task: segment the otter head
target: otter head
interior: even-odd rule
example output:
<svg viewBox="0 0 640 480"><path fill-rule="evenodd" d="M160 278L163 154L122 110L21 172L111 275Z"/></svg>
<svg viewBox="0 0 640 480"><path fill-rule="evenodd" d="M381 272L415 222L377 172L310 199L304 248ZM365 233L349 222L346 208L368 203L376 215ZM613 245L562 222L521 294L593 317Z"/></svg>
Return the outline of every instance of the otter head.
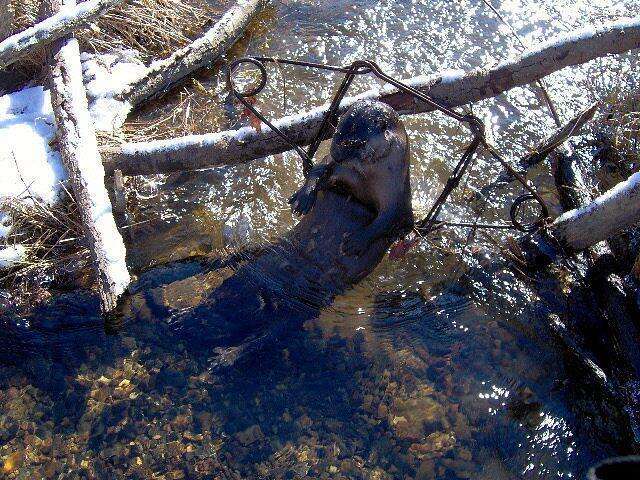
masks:
<svg viewBox="0 0 640 480"><path fill-rule="evenodd" d="M368 100L356 101L340 118L331 146L330 153L332 160L339 163L346 161L358 161L368 163L375 163L381 159L385 159L392 155L408 159L408 143L404 127L396 111L389 106L378 101Z"/></svg>

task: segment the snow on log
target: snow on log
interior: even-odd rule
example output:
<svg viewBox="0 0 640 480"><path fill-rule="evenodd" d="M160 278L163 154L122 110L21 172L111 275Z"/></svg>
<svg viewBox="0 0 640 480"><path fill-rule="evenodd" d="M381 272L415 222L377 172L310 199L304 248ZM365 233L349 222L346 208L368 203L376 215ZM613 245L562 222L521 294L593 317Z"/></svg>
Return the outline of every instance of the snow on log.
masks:
<svg viewBox="0 0 640 480"><path fill-rule="evenodd" d="M528 84L565 67L580 64L608 54L620 53L640 47L640 16L629 20L620 21L582 30L550 40L512 60L502 62L492 69L482 69L469 72L457 71L413 78L405 82L428 94L435 100L449 107L455 107L495 96L512 88ZM202 135L194 135L172 140L127 144L118 149L106 150L106 167L108 174L119 168L126 175L165 173L223 165L243 163L258 158L288 150L290 146L267 128L258 131L251 127L245 127L241 129ZM328 108L328 105L304 113L285 117L273 123L299 145L308 145L314 137ZM347 108L356 98L376 98L390 105L402 114L413 114L429 111L429 107L410 96L390 88L376 89L359 96L347 98L342 102L342 109Z"/></svg>
<svg viewBox="0 0 640 480"><path fill-rule="evenodd" d="M55 41L51 48L49 61L51 77L50 86L52 105L56 121L58 142L63 164L68 173L85 231L85 238L91 253L93 266L96 273L102 312L108 312L116 306L118 298L129 284L130 279L125 260L125 247L114 220L110 201L104 182L105 175L100 156L88 109L88 104L83 80L78 41L70 36ZM45 8L53 12L68 13L75 4L75 0L65 0L64 7L61 0L46 0Z"/></svg>
<svg viewBox="0 0 640 480"><path fill-rule="evenodd" d="M88 0L73 8L58 12L33 26L0 42L0 69L4 68L24 56L32 53L40 46L49 44L58 39L74 31L123 1L124 0Z"/></svg>
<svg viewBox="0 0 640 480"><path fill-rule="evenodd" d="M23 245L17 244L19 245L11 245L4 247L0 248L0 271L12 268L20 264L25 260L27 254L26 249Z"/></svg>
<svg viewBox="0 0 640 480"><path fill-rule="evenodd" d="M590 203L580 208L568 211L556 219L551 226L551 233L564 244L575 251L579 251L606 239L619 232L634 225L640 221L640 172L632 175L625 181L599 196Z"/></svg>
<svg viewBox="0 0 640 480"><path fill-rule="evenodd" d="M188 75L220 58L244 33L248 25L263 8L267 4L267 0L240 0L227 11L218 22L201 37L190 44L172 54L169 58L153 62L148 68L143 76L128 86L116 97L134 107L147 100L165 91Z"/></svg>

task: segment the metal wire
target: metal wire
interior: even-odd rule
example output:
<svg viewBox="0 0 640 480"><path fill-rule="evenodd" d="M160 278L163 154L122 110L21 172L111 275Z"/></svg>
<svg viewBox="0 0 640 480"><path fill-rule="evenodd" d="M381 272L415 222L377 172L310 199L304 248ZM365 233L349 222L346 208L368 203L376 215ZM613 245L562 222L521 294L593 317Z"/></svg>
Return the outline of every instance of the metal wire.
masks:
<svg viewBox="0 0 640 480"><path fill-rule="evenodd" d="M418 235L423 236L444 226L452 226L476 228L516 229L525 232L532 232L541 228L546 224L549 216L549 210L544 200L522 175L517 172L487 140L484 134L484 123L473 114L463 114L438 103L426 94L384 73L375 62L367 60L358 60L346 66L339 66L303 61L265 57L246 57L235 60L226 66L226 77L228 86L233 95L254 115L285 141L301 157L305 178L313 167L313 158L322 141L330 136L329 130L337 121L341 103L356 76L370 74L392 85L400 91L411 95L436 110L466 125L473 137L436 200L425 218L415 223L414 229ZM268 78L265 63L271 63L323 70L345 74L344 75L315 136L306 151L289 138L246 99L257 95L267 86ZM483 147L505 170L523 186L527 193L518 196L512 204L510 211L511 224L486 224L442 221L437 218L452 192L456 189L472 161L479 147ZM256 86L244 91L238 89L233 79L234 72L243 64L248 64L258 69L260 78ZM534 221L527 223L521 221L517 218L527 203L533 201L540 207L540 214Z"/></svg>

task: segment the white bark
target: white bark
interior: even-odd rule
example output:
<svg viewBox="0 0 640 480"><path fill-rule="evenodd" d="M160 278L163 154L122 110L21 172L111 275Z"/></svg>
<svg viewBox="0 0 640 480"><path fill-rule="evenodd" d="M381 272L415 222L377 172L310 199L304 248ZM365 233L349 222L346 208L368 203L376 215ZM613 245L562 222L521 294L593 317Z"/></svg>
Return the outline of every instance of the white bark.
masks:
<svg viewBox="0 0 640 480"><path fill-rule="evenodd" d="M128 103L133 107L165 91L188 75L220 58L244 33L248 25L269 1L266 0L240 0L228 10L218 22L201 37L190 44L172 54L169 58L153 62L143 76L115 97Z"/></svg>
<svg viewBox="0 0 640 480"><path fill-rule="evenodd" d="M631 175L626 181L620 183L591 202L583 207L566 212L555 220L551 226L551 233L565 245L576 251L582 250L610 237L615 234L640 222L640 172Z"/></svg>
<svg viewBox="0 0 640 480"><path fill-rule="evenodd" d="M425 77L416 77L406 82L428 94L436 101L449 107L458 106L495 96L514 87L528 84L565 67L583 63L608 54L619 53L640 47L640 17L629 20L616 22L562 36L542 44L538 49L528 51L513 60L503 62L494 68L477 70L469 72L448 72ZM257 131L249 126L242 129L203 135L195 135L173 140L159 141L125 145L121 148L109 151L106 166L109 173L118 168L126 175L164 173L223 165L243 163L258 158L288 150L290 146L267 128ZM299 145L308 145L315 136L328 106L324 106L302 114L286 117L274 122L286 135ZM388 89L368 91L357 98L376 98L392 106L401 114L410 114L428 111L429 107L417 101L412 96ZM348 107L356 98L351 97L344 100L342 108Z"/></svg>
<svg viewBox="0 0 640 480"><path fill-rule="evenodd" d="M4 68L24 56L32 53L41 46L46 45L72 32L120 3L124 0L89 0L73 8L59 12L28 29L12 36L0 42L0 69Z"/></svg>
<svg viewBox="0 0 640 480"><path fill-rule="evenodd" d="M51 48L50 62L51 78L50 86L52 102L58 133L58 143L63 163L68 172L85 231L85 238L91 253L93 266L97 276L97 282L102 310L107 313L116 306L118 298L129 284L130 279L125 260L126 253L123 241L118 231L112 215L111 205L104 182L105 175L100 156L88 109L88 104L83 83L78 41L69 36L54 42ZM52 12L68 12L70 7L75 5L75 0L65 0L65 6L61 7L61 0L46 0L45 7Z"/></svg>

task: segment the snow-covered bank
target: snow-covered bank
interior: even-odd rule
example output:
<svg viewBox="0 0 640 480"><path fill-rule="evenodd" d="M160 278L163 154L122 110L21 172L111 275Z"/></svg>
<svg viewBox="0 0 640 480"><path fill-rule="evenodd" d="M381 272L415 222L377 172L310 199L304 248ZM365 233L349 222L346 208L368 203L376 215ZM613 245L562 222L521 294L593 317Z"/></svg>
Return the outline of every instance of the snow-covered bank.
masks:
<svg viewBox="0 0 640 480"><path fill-rule="evenodd" d="M40 202L46 205L52 205L59 199L63 181L68 177L55 146L56 128L50 92L42 87L37 86L0 97L0 186L0 207L15 202ZM145 69L134 52L128 51L115 54L97 55L83 54L82 73L90 103L90 111L96 131L114 131L121 127L129 113L130 107L114 98L116 92L143 73ZM0 245L0 270L15 267L26 259L27 249L22 245ZM0 211L0 243L11 233L11 219Z"/></svg>
<svg viewBox="0 0 640 480"><path fill-rule="evenodd" d="M16 266L22 262L26 256L26 248L22 245L13 245L4 248L0 248L0 269L7 269Z"/></svg>
<svg viewBox="0 0 640 480"><path fill-rule="evenodd" d="M36 197L48 205L57 199L61 181L66 177L58 154L49 144L55 139L55 125L49 92L40 87L33 87L16 93L0 97L0 172L0 202L25 199L29 197Z"/></svg>
<svg viewBox="0 0 640 480"><path fill-rule="evenodd" d="M51 144L55 137L55 124L49 92L38 86L0 97L0 172L0 202L19 200L35 197L49 205L57 200L61 183L66 177L59 155ZM145 67L131 51L117 54L99 55L83 54L83 74L89 97L91 113L96 130L113 131L123 124L128 113L127 106L113 98L114 93L142 73Z"/></svg>
<svg viewBox="0 0 640 480"><path fill-rule="evenodd" d="M81 54L83 75L89 103L89 107L96 131L108 132L117 130L123 125L132 107L128 102L119 100L115 97L126 87L145 75L147 70L136 51L130 50L125 50L109 54L96 55L85 53Z"/></svg>

